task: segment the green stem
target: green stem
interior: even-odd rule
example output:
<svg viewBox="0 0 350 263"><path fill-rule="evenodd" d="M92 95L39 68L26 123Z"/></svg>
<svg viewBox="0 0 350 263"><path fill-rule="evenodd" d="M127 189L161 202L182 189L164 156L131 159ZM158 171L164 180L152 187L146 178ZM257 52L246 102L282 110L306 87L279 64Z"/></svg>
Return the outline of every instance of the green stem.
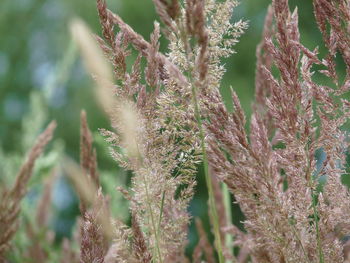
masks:
<svg viewBox="0 0 350 263"><path fill-rule="evenodd" d="M159 245L160 241L159 243L158 231L156 227L155 221L151 205L150 206L150 202L148 188L147 182L144 174L143 177L145 188L147 201L147 205L148 207L151 219L152 227L154 231L155 239L156 243L156 247L159 259L159 261L160 263L164 262L162 260L161 253Z"/></svg>
<svg viewBox="0 0 350 263"><path fill-rule="evenodd" d="M197 93L195 85L192 83L192 95L194 104L195 112L195 116L197 123L199 131L201 143L201 147L203 156L203 161L205 177L207 187L208 191L209 203L209 209L212 216L214 231L215 240L215 244L217 251L219 259L219 263L224 263L223 251L221 241L220 233L218 216L214 196L211 175L210 177L209 169L207 153L205 145L205 138L202 121L199 109L199 105L197 97Z"/></svg>
<svg viewBox="0 0 350 263"><path fill-rule="evenodd" d="M318 220L318 216L316 204L316 197L315 190L313 186L313 180L310 167L310 162L309 158L307 157L308 165L307 170L307 175L309 178L309 183L311 191L313 214L314 212L314 219L316 230L317 243L317 247L319 255L319 261L320 263L324 263L324 256L323 254L321 241L319 227ZM308 156L309 152L309 147L307 143L306 148L306 153L307 155Z"/></svg>
<svg viewBox="0 0 350 263"><path fill-rule="evenodd" d="M231 202L231 198L230 193L226 184L224 182L222 185L222 189L224 201L224 203L226 214L226 218L227 224L232 224L232 215ZM225 236L225 244L226 248L230 249L233 248L233 237L232 235L227 233ZM233 261L226 260L226 263L229 263ZM232 252L233 254L233 251Z"/></svg>
<svg viewBox="0 0 350 263"><path fill-rule="evenodd" d="M145 176L142 172L142 178L144 182L145 189L146 195L146 199L147 205L151 219L151 222L154 233L155 238L156 248L160 263L163 263L162 256L161 258L161 253L159 245L160 244L159 239L158 232L159 232L157 227L156 226L155 217L153 213L151 205L147 181ZM137 154L138 166L141 167L143 166L143 158L140 151L137 143L136 142L137 148ZM164 192L163 192L161 204L161 209L160 213L162 216L162 209L164 202Z"/></svg>
<svg viewBox="0 0 350 263"><path fill-rule="evenodd" d="M161 203L160 213L158 223L157 233L159 233L160 229L161 222L163 211L164 205L165 193L165 189L162 194L162 198Z"/></svg>
<svg viewBox="0 0 350 263"><path fill-rule="evenodd" d="M318 215L316 206L315 201L316 203L316 196L314 192L314 189L312 189L312 204L314 215L314 220L316 228L317 241L317 245L319 254L319 261L320 263L324 263L324 256L323 254L321 242L320 235L318 220Z"/></svg>

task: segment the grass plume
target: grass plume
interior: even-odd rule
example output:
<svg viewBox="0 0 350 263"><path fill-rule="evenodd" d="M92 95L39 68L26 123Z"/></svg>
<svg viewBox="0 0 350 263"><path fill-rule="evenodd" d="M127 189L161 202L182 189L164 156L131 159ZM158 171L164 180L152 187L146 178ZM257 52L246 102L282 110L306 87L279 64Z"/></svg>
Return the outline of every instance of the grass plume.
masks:
<svg viewBox="0 0 350 263"><path fill-rule="evenodd" d="M102 29L102 37L94 36L82 21L74 20L70 27L73 38L78 45L87 69L96 83L96 99L109 117L111 128L99 130L109 145L110 154L117 164L130 175L130 185L117 187L128 202L131 220L124 222L111 213L112 201L102 179L104 173L98 169L96 151L85 111L81 112L80 166L67 157L61 166L74 185L80 201L80 215L77 234L73 241L63 240L61 262L136 263L225 262L250 263L348 263L350 226L350 192L340 179L346 172L346 156L348 152L348 133L343 129L350 117L350 104L346 96L350 86L350 4L344 0L313 0L314 15L327 52L323 57L316 48L311 50L302 45L298 22L298 9L290 10L288 0L272 0L267 12L261 41L256 50L255 97L252 116L247 118L237 93L232 89L233 112L227 109L220 92L225 69L221 60L232 55L239 38L248 27L245 21L232 22L232 13L238 4L236 0L152 0L161 22L155 22L153 31L148 38L143 37L130 27L121 17L109 10L104 0L97 0L97 11ZM3 192L0 204L0 261L5 262L6 253L11 253L10 242L18 230L20 207L20 201L24 198L35 161L51 138L56 123L51 123L38 139L17 177L13 187ZM200 163L203 167L208 195L208 213L211 235L205 229L202 219L191 217L189 206L196 189L196 175ZM48 184L37 211L37 224L47 225L50 194L52 185ZM49 262L50 258L41 242L27 248L27 254L35 260ZM192 255L185 255L189 239L188 227L194 220L199 240ZM245 216L242 230L233 224L231 193ZM27 235L33 239L38 239L37 227L27 223ZM163 34L168 39L167 53L161 53L159 42ZM319 74L328 82L319 83ZM325 159L317 157L321 151Z"/></svg>

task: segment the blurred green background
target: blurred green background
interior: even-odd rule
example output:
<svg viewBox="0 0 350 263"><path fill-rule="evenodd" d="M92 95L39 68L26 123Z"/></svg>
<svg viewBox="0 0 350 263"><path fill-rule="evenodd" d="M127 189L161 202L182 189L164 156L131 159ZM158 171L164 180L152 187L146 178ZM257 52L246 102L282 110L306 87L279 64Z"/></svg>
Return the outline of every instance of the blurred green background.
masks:
<svg viewBox="0 0 350 263"><path fill-rule="evenodd" d="M97 150L99 167L105 176L106 186L112 182L111 192L116 185L128 182L128 175L120 171L115 163L109 156L107 146L97 132L98 128L109 128L109 122L98 106L94 97L92 80L84 69L76 49L71 40L68 27L72 18L81 17L95 33L100 34L100 28L94 0L0 0L0 130L1 160L0 177L9 179L0 179L1 183L10 182L33 141L33 139L50 120L55 119L58 124L52 149L55 154L46 156L47 164L37 168L36 174L31 185L35 188L43 174L47 173L48 168L63 152L78 161L79 155L80 110L86 110L90 127L94 134ZM223 61L226 65L227 71L221 89L229 107L228 91L230 86L237 91L244 109L249 117L254 94L255 48L260 40L264 19L270 0L242 0L240 6L234 11L233 22L241 19L249 21L249 28L235 48L237 53L232 57ZM78 213L78 204L73 191L68 185L65 177L59 177L54 190L52 226L59 238L70 234L75 218ZM110 9L118 14L138 32L148 39L153 27L153 22L157 17L151 0L109 0L108 4ZM299 5L300 24L303 44L312 49L320 43L320 34L313 19L311 1L299 0L290 0L291 9ZM195 216L206 217L206 189L200 172L196 196L190 207L191 213ZM241 214L235 208L233 218L237 225L242 219ZM121 210L115 212L120 215L127 214L127 208L123 205ZM166 52L166 40L162 37L161 49ZM192 230L190 236L192 246L196 239ZM8 168L10 161L6 160L12 160L12 167ZM120 199L117 195L116 200Z"/></svg>

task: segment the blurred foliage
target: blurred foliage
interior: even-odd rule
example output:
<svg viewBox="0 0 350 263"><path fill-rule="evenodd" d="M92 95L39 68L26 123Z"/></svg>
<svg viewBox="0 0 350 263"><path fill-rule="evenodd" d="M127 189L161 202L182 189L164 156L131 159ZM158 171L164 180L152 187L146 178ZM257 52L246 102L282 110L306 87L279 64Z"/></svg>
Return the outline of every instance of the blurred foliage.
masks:
<svg viewBox="0 0 350 263"><path fill-rule="evenodd" d="M31 181L32 189L23 203L24 213L23 220L30 220L30 211L38 198L43 177L53 172L54 164L65 154L78 161L79 155L80 109L86 109L90 128L94 133L95 145L97 149L98 161L102 176L102 184L107 192L112 193L111 203L119 203L113 208L113 212L125 221L128 215L127 205L114 187L128 183L129 175L119 170L114 161L110 158L107 145L98 133L97 128L109 128L109 123L95 101L91 79L83 68L75 47L70 38L68 26L71 19L78 16L87 22L93 31L100 35L100 28L94 0L1 0L0 5L0 105L0 185L12 183L26 152L33 143L34 139L49 120L56 119L58 126L51 148L40 160L37 166L35 175ZM260 40L263 23L269 0L243 0L233 15L233 20L245 19L249 21L250 26L236 47L237 54L225 61L227 72L222 85L222 93L230 108L229 86L237 91L244 109L249 116L254 95L255 49ZM71 234L75 218L78 213L78 204L73 192L66 180L60 173L55 184L52 204L54 212L51 216L51 226L59 237ZM151 0L113 0L107 1L110 8L117 13L138 32L148 39L153 27L153 22L157 17ZM300 21L302 42L311 49L319 45L321 36L311 15L311 1L299 0L290 0L291 7L298 5ZM207 210L206 200L207 196L201 170L198 175L199 181L195 198L190 208L193 216L205 217ZM233 210L234 223L238 225L243 218L237 207ZM24 245L28 240L22 236L17 236L15 243ZM191 225L190 245L197 241ZM161 50L166 53L166 40L162 37ZM325 50L320 46L321 54Z"/></svg>

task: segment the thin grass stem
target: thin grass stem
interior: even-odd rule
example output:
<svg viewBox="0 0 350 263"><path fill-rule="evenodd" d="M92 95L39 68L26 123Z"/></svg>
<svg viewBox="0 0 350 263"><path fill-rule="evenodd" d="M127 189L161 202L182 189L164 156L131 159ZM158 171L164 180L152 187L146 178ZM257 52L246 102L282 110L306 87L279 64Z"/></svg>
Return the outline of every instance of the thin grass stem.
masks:
<svg viewBox="0 0 350 263"><path fill-rule="evenodd" d="M191 80L192 86L192 94L195 112L195 116L198 126L201 143L201 147L203 158L204 171L206 183L208 191L209 205L209 210L211 214L213 223L215 240L215 245L218 255L219 263L224 263L223 251L221 241L218 216L216 206L213 189L211 176L209 172L209 165L206 148L205 143L205 138L203 126L199 108L199 103L198 103L196 87Z"/></svg>
<svg viewBox="0 0 350 263"><path fill-rule="evenodd" d="M142 176L144 181L145 189L147 200L147 204L149 211L150 214L152 227L154 231L155 238L156 244L156 248L159 259L159 261L160 263L164 262L162 260L161 253L159 245L160 242L159 241L158 231L156 227L154 215L150 204L148 188L147 182L145 177L144 175Z"/></svg>
<svg viewBox="0 0 350 263"><path fill-rule="evenodd" d="M165 189L162 194L162 198L161 202L160 213L158 223L157 233L159 233L160 229L161 221L164 207L165 191Z"/></svg>
<svg viewBox="0 0 350 263"><path fill-rule="evenodd" d="M311 262L307 254L302 242L300 237L295 227L296 226L292 224L291 227L292 225L292 229L295 236L300 244L302 250L308 263L312 263Z"/></svg>
<svg viewBox="0 0 350 263"><path fill-rule="evenodd" d="M226 218L227 224L232 224L232 210L231 203L232 205L230 193L226 184L224 182L222 185L222 189L224 201L224 205L226 213ZM233 237L232 235L227 233L226 235L225 233L225 245L227 249L233 248ZM229 260L226 260L226 263L232 263L236 261L234 260L233 262Z"/></svg>
<svg viewBox="0 0 350 263"><path fill-rule="evenodd" d="M320 263L324 263L324 258L321 241L320 236L319 226L318 221L318 215L316 206L315 201L316 203L316 193L315 195L313 188L312 191L312 204L314 216L314 220L316 229L317 245L318 250L319 254L319 261Z"/></svg>
<svg viewBox="0 0 350 263"><path fill-rule="evenodd" d="M324 256L322 248L321 240L320 235L318 220L318 215L316 205L316 195L315 190L313 186L313 177L311 173L310 165L310 161L308 157L307 158L308 160L307 175L309 179L309 186L311 189L311 196L312 200L311 201L313 210L313 214L315 225L316 230L317 246L319 257L319 263L324 263ZM309 151L309 147L307 143L306 148L306 152L308 153Z"/></svg>

